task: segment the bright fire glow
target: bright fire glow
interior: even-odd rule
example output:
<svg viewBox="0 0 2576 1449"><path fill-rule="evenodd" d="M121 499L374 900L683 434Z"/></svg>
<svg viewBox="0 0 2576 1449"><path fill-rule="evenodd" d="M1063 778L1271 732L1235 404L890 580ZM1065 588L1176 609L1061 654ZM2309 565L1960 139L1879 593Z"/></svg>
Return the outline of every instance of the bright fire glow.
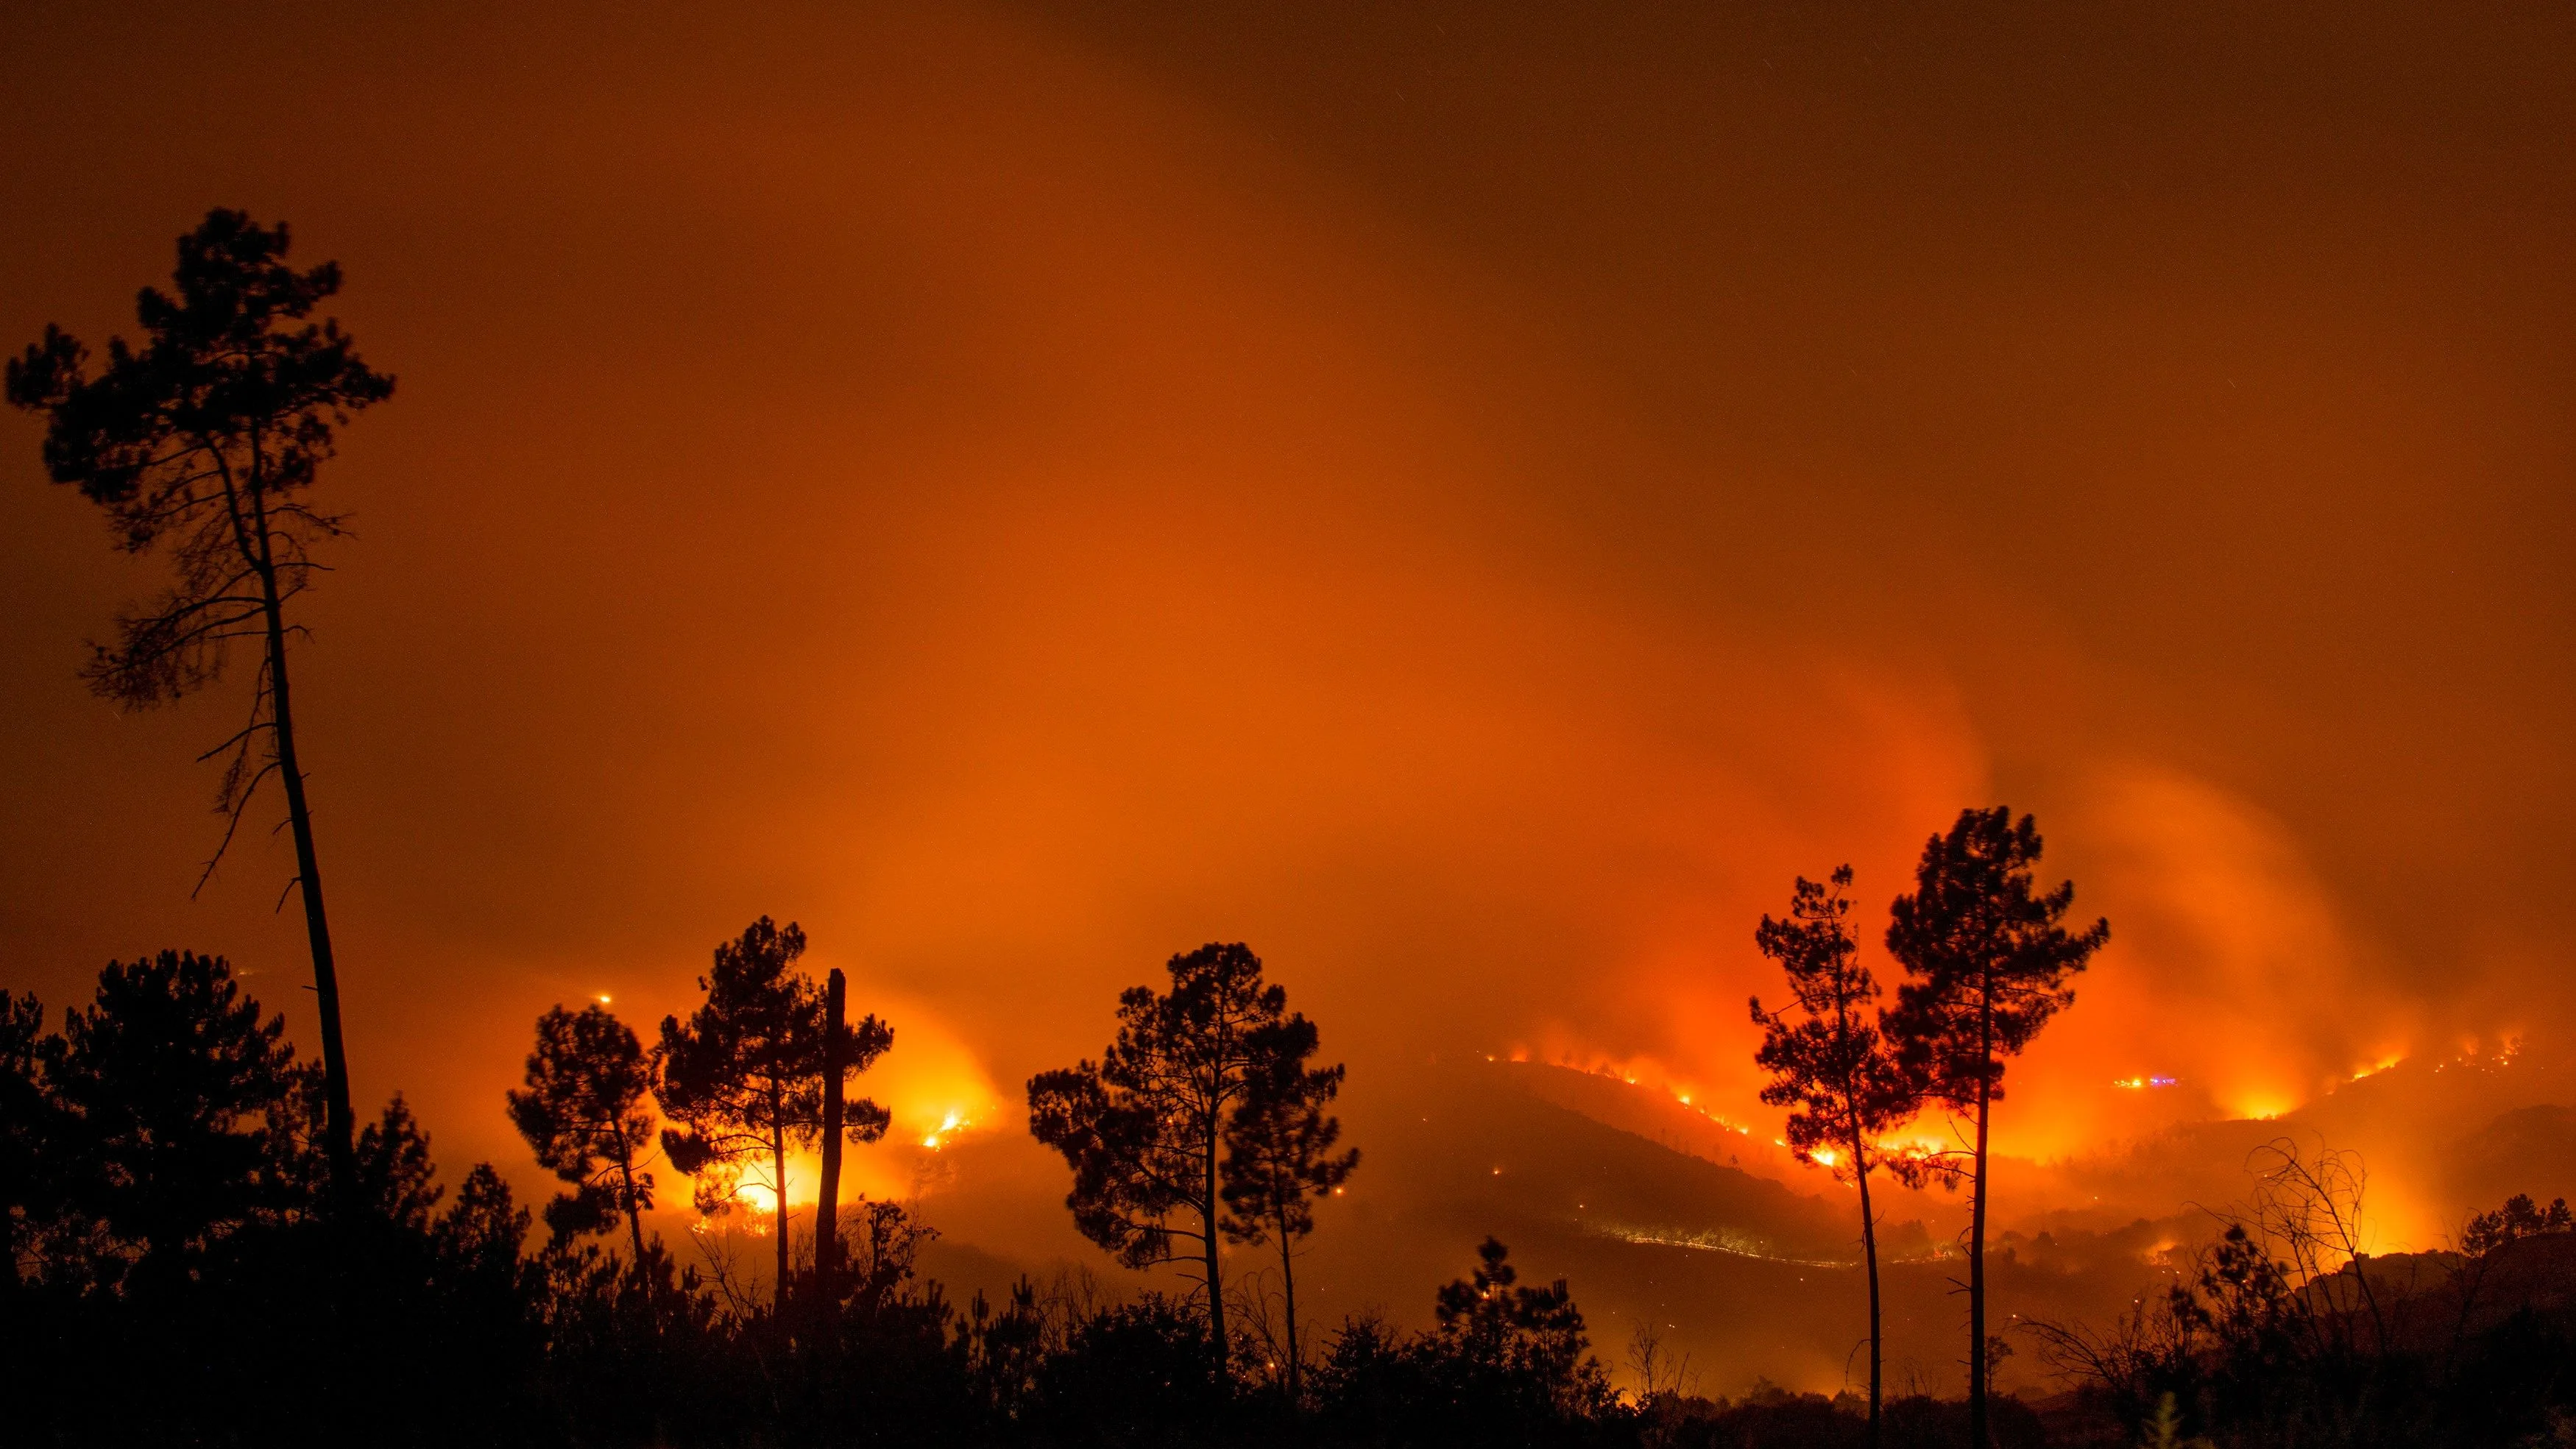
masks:
<svg viewBox="0 0 2576 1449"><path fill-rule="evenodd" d="M937 1151L941 1146L944 1138L971 1124L960 1110L952 1109L947 1111L939 1125L921 1139L921 1145L926 1149Z"/></svg>

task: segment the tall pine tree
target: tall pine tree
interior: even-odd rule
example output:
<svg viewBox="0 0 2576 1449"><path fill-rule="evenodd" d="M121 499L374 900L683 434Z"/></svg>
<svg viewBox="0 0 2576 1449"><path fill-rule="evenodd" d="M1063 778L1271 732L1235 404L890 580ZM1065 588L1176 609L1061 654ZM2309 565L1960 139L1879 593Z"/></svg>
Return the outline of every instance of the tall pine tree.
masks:
<svg viewBox="0 0 2576 1449"><path fill-rule="evenodd" d="M1764 916L1756 932L1756 947L1785 971L1796 1013L1766 1011L1757 996L1749 1003L1753 1020L1765 1029L1756 1061L1773 1075L1760 1096L1768 1105L1790 1107L1785 1139L1799 1159L1822 1164L1858 1189L1868 1293L1870 1362L1869 1441L1879 1443L1883 1389L1882 1301L1871 1181L1884 1134L1915 1115L1920 1099L1876 1026L1878 984L1860 958L1849 924L1851 867L1835 870L1829 886L1797 878L1787 920Z"/></svg>
<svg viewBox="0 0 2576 1449"><path fill-rule="evenodd" d="M2001 806L1989 810L1965 809L1950 832L1930 839L1917 870L1917 889L1893 902L1886 945L1909 974L1886 1024L1906 1071L1921 1091L1973 1117L1974 1134L1969 1262L1970 1350L1968 1391L1971 1445L1985 1449L1990 1375L1983 1246L1989 1214L1989 1131L1993 1104L2003 1097L2004 1059L2019 1054L2074 996L2070 980L2109 939L2106 919L2070 935L2061 924L2075 897L2071 881L2040 893L2033 882L2043 843L2029 814L2017 821Z"/></svg>
<svg viewBox="0 0 2576 1449"><path fill-rule="evenodd" d="M107 512L119 549L132 554L167 549L175 583L147 606L119 617L116 642L96 646L84 674L95 693L132 708L171 702L217 679L233 642L256 643L260 658L246 724L206 755L228 757L217 803L228 822L209 875L262 783L275 777L285 798L308 937L323 1055L327 1154L336 1196L345 1202L356 1189L355 1129L342 1034L338 979L290 690L288 639L303 632L286 611L316 573L313 545L345 534L344 518L311 503L320 465L333 455L336 427L392 394L395 380L368 368L336 321L306 319L342 285L336 263L298 271L287 264L288 228L262 228L240 211L217 209L179 241L173 295L146 287L136 305L147 340L139 350L111 338L105 369L92 376L85 347L55 326L5 367L7 401L47 418L43 458L52 479L73 485Z"/></svg>
<svg viewBox="0 0 2576 1449"><path fill-rule="evenodd" d="M1223 1229L1232 1240L1250 1245L1274 1242L1280 1255L1287 1350L1286 1379L1291 1404L1302 1402L1302 1348L1297 1323L1294 1267L1297 1243L1314 1230L1313 1204L1339 1189L1359 1163L1356 1148L1334 1154L1341 1123L1328 1110L1345 1076L1344 1066L1308 1067L1319 1043L1316 1026L1299 1014L1265 1031L1255 1051L1264 1063L1227 1126L1221 1194L1228 1210Z"/></svg>
<svg viewBox="0 0 2576 1449"><path fill-rule="evenodd" d="M1224 1209L1221 1180L1228 1124L1276 1056L1275 1032L1287 1021L1285 988L1263 983L1261 960L1242 943L1211 944L1169 960L1170 991L1135 986L1120 996L1118 1034L1101 1061L1039 1074L1028 1083L1032 1133L1065 1156L1076 1177L1067 1201L1081 1232L1134 1268L1188 1262L1202 1283L1216 1373L1228 1372L1221 1253Z"/></svg>

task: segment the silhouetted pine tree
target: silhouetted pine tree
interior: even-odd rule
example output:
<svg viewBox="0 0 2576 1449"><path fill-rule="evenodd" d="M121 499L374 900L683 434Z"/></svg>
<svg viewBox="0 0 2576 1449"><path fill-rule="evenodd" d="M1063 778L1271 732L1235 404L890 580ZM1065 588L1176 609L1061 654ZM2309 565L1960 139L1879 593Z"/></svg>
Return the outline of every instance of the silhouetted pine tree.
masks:
<svg viewBox="0 0 2576 1449"><path fill-rule="evenodd" d="M2032 878L2044 845L2031 815L2014 822L2008 809L1964 810L1952 830L1929 840L1917 871L1917 889L1893 901L1886 945L1909 973L1885 1025L1909 1074L1924 1093L1974 1116L1974 1135L1969 1270L1970 1350L1968 1386L1970 1443L1982 1449L1987 1439L1990 1349L1985 1320L1984 1238L1988 1215L1988 1145L1992 1103L2001 1098L2005 1058L2019 1054L2055 1014L2073 1003L2070 980L2109 939L2106 919L2071 936L2060 924L2075 897L2071 881L2039 894Z"/></svg>
<svg viewBox="0 0 2576 1449"><path fill-rule="evenodd" d="M653 1206L654 1177L638 1163L653 1142L654 1118L646 1102L656 1086L654 1062L633 1031L602 1005L593 1003L574 1014L559 1004L537 1019L534 1046L525 1062L523 1086L506 1093L509 1116L540 1162L575 1189L547 1207L547 1222L559 1239L602 1229L622 1218L630 1231L633 1264L642 1264L646 1253L639 1215Z"/></svg>
<svg viewBox="0 0 2576 1449"><path fill-rule="evenodd" d="M847 1250L839 1214L842 1144L879 1141L890 1124L890 1112L868 1099L848 1099L845 1080L868 1070L893 1044L893 1029L870 1013L854 1025L846 1020L846 980L837 967L827 974L820 1086L821 1106L816 1128L822 1144L816 1227L816 1283L827 1306L854 1292L867 1294L874 1272L864 1272L855 1280L845 1273ZM858 1221L867 1236L861 1245L872 1251L888 1204L877 1204Z"/></svg>
<svg viewBox="0 0 2576 1449"><path fill-rule="evenodd" d="M170 702L218 677L232 641L256 640L262 653L247 725L212 752L230 756L219 795L227 846L257 788L273 773L285 791L313 965L326 1078L327 1146L335 1184L352 1186L354 1137L334 959L289 690L286 606L311 580L313 543L342 535L344 519L307 502L320 465L333 454L335 427L393 393L394 379L368 369L336 322L304 320L341 286L336 263L298 271L286 265L287 227L261 228L242 212L218 209L179 241L173 295L145 288L136 308L148 340L140 351L112 338L104 371L92 377L83 345L54 326L6 367L7 400L48 419L43 460L53 480L74 485L108 512L120 549L136 554L167 545L176 567L173 587L143 610L120 616L116 643L97 646L85 674L96 693L134 707Z"/></svg>
<svg viewBox="0 0 2576 1449"><path fill-rule="evenodd" d="M1288 1020L1284 987L1263 984L1261 960L1242 943L1211 944L1169 959L1170 991L1157 994L1149 985L1130 988L1119 998L1119 1033L1100 1062L1038 1074L1028 1082L1032 1133L1064 1156L1076 1175L1067 1201L1083 1234L1137 1269L1181 1259L1175 1241L1188 1240L1205 1295L1211 1355L1220 1379L1228 1372L1220 1253L1223 1207L1220 1183L1227 1123L1278 1054L1277 1030Z"/></svg>
<svg viewBox="0 0 2576 1449"><path fill-rule="evenodd" d="M1437 1290L1434 1313L1441 1339L1467 1364L1540 1395L1539 1406L1559 1414L1578 1417L1599 1412L1614 1400L1605 1373L1589 1353L1584 1320L1563 1278L1544 1288L1519 1285L1505 1245L1489 1235L1479 1247L1479 1263L1468 1278L1455 1280Z"/></svg>
<svg viewBox="0 0 2576 1449"><path fill-rule="evenodd" d="M269 1120L287 1095L294 1061L281 1016L260 1021L258 1003L242 994L224 958L165 950L153 959L109 964L101 971L93 1004L69 1013L53 1090L68 1120L65 1165L73 1208L98 1226L101 1273L112 1281L131 1269L170 1279L267 1208L278 1205L268 1149Z"/></svg>
<svg viewBox="0 0 2576 1449"><path fill-rule="evenodd" d="M1799 1016L1765 1011L1758 996L1749 1003L1752 1017L1765 1033L1756 1061L1773 1075L1760 1094L1766 1105L1790 1107L1785 1141L1804 1162L1822 1159L1837 1176L1857 1184L1862 1224L1869 1318L1869 1439L1874 1446L1880 1440L1883 1391L1882 1303L1871 1182L1883 1134L1915 1115L1921 1100L1874 1023L1879 987L1859 956L1849 925L1851 868L1844 864L1832 874L1829 886L1797 878L1788 920L1764 916L1756 932L1757 948L1783 967Z"/></svg>
<svg viewBox="0 0 2576 1449"><path fill-rule="evenodd" d="M1263 1063L1225 1129L1227 1149L1221 1194L1228 1211L1223 1227L1229 1238L1248 1245L1275 1242L1281 1260L1287 1360L1286 1382L1290 1404L1302 1403L1303 1350L1297 1325L1294 1268L1297 1242L1313 1231L1313 1203L1332 1194L1345 1182L1360 1160L1356 1148L1334 1155L1341 1124L1327 1110L1346 1075L1342 1064L1310 1069L1306 1064L1318 1048L1318 1029L1300 1014L1262 1032L1254 1053Z"/></svg>
<svg viewBox="0 0 2576 1449"><path fill-rule="evenodd" d="M661 1142L674 1168L697 1177L696 1201L703 1212L726 1211L736 1196L742 1162L766 1157L775 1194L775 1301L782 1314L787 1306L792 1274L786 1167L790 1146L813 1143L821 1131L826 1030L823 992L794 967L807 942L795 922L781 929L764 915L735 940L716 946L712 970L698 981L708 1000L685 1022L666 1016L661 1029L659 1102L674 1126L663 1129ZM892 1030L871 1016L850 1030L843 1069L859 1070L891 1046ZM864 1098L845 1107L845 1130L854 1142L876 1141L890 1120L884 1109Z"/></svg>

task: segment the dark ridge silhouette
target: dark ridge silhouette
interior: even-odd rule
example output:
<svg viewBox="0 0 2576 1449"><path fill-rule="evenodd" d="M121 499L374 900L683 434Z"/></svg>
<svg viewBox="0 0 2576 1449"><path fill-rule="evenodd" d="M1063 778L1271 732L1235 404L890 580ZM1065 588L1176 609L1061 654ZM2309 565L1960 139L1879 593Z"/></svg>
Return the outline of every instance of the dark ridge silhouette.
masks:
<svg viewBox="0 0 2576 1449"><path fill-rule="evenodd" d="M1753 1259L1851 1261L1854 1243L1837 1207L1726 1162L1718 1154L1744 1138L1712 1128L1716 1141L1665 1140L1655 1116L1618 1112L1638 1090L1597 1075L1532 1064L1476 1063L1426 1082L1420 1106L1426 1138L1451 1149L1422 1169L1425 1198L1497 1222L1525 1219L1513 1227L1522 1239L1540 1232L1539 1217L1589 1235L1648 1234Z"/></svg>
<svg viewBox="0 0 2576 1449"><path fill-rule="evenodd" d="M2058 1417L2060 1442L2090 1446L2134 1443L2155 1434L2202 1435L2219 1445L2548 1444L2564 1438L2576 1397L2576 1226L2561 1199L2544 1209L2522 1194L2470 1220L2459 1252L2344 1256L2327 1247L2359 1222L2363 1178L2347 1155L2311 1150L2285 1139L2274 1147L2252 1204L2224 1216L2225 1229L2178 1282L2108 1327L2051 1323L2034 1325L2041 1349L2078 1387Z"/></svg>

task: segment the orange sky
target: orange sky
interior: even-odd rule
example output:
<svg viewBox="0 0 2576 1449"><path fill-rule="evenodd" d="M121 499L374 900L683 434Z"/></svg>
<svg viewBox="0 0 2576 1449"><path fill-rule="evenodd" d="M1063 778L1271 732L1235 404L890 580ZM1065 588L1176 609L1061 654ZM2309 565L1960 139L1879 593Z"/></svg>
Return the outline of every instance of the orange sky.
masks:
<svg viewBox="0 0 2576 1449"><path fill-rule="evenodd" d="M1355 1123L1433 1055L1528 1049L1649 1063L1749 1113L1753 919L1844 859L1875 917L1926 836L1971 802L2028 807L2116 942L2017 1077L2001 1140L2043 1154L2133 1127L2109 1076L2174 1073L2217 1112L2282 1111L2364 1064L2569 1027L2571 462L2576 462L2576 17L2043 6L1895 20L1688 9L1594 15L1252 6L607 12L14 10L0 22L0 341L58 322L100 341L209 205L293 221L300 255L348 269L340 314L401 386L325 478L361 531L313 599L298 689L361 1098L409 1092L448 1162L527 1163L498 1109L542 1008L606 992L639 1024L684 1006L709 947L762 912L796 920L898 1027L888 1095L1009 1110L1029 1072L1099 1050L1115 991L1203 939L1249 939L1349 1062ZM117 559L86 503L41 481L30 420L0 418L0 980L65 1003L104 959L176 944L227 952L310 1043L284 846L243 848L193 904L214 779L188 757L229 730L232 698L121 720L74 680L81 642L154 575Z"/></svg>

